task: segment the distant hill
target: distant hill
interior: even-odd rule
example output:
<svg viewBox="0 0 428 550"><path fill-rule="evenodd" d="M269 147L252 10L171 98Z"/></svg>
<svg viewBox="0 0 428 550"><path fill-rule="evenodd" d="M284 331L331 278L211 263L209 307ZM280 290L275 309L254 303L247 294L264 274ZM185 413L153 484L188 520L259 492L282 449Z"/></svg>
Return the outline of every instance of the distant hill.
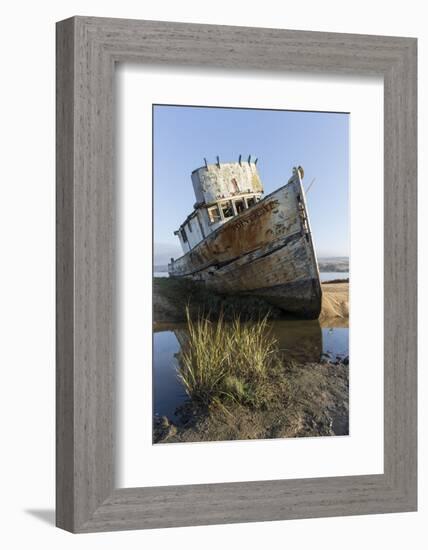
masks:
<svg viewBox="0 0 428 550"><path fill-rule="evenodd" d="M334 257L322 258L318 258L318 263L320 272L349 272L349 257Z"/></svg>
<svg viewBox="0 0 428 550"><path fill-rule="evenodd" d="M319 258L318 263L320 272L333 272L342 273L349 272L349 257L330 257L328 258ZM154 272L162 273L168 271L167 264L154 264Z"/></svg>

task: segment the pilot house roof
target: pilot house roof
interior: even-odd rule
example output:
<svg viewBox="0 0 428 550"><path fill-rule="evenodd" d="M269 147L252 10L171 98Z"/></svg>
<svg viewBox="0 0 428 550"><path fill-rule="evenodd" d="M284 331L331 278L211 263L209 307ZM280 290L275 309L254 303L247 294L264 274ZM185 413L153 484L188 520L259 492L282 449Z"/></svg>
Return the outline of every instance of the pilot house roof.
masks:
<svg viewBox="0 0 428 550"><path fill-rule="evenodd" d="M222 199L231 197L242 194L255 193L263 193L263 187L257 169L257 159L252 162L250 156L247 161L240 160L236 162L221 163L219 160L214 164L208 164L193 171L191 176L197 205L209 205Z"/></svg>

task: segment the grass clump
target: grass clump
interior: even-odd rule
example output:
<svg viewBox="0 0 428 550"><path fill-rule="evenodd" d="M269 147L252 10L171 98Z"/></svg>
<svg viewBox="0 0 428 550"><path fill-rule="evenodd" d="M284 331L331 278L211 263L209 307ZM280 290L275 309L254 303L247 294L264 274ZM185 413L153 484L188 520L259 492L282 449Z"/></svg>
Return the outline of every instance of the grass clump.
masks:
<svg viewBox="0 0 428 550"><path fill-rule="evenodd" d="M270 376L278 367L280 361L277 340L269 331L267 315L259 320L251 323L243 323L238 316L228 323L221 314L215 322L208 317L199 317L196 321L192 321L188 308L186 312L188 332L188 338L179 355L179 365L178 374L187 392L191 399L205 406L216 405L224 406L231 403L261 407L269 401Z"/></svg>

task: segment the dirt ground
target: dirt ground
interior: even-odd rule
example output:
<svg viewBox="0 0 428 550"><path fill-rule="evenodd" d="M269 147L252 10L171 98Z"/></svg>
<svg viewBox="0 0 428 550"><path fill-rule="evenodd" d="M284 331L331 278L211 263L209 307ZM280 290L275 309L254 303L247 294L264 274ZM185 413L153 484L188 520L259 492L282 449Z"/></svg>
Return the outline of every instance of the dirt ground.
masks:
<svg viewBox="0 0 428 550"><path fill-rule="evenodd" d="M326 360L322 362L302 365L294 364L285 365L282 379L272 380L275 386L271 405L262 409L255 409L238 405L225 408L198 409L191 402L179 410L180 421L176 426L165 417L154 419L153 436L155 443L166 443L264 439L348 435L349 369L347 361Z"/></svg>

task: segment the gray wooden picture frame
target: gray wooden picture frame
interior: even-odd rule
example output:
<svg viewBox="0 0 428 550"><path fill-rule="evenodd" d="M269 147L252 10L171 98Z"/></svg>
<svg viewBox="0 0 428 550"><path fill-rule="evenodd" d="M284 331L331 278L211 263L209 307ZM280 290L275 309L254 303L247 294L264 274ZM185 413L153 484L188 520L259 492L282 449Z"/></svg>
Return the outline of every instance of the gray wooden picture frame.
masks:
<svg viewBox="0 0 428 550"><path fill-rule="evenodd" d="M150 528L409 511L417 509L417 423L416 350L417 188L417 41L413 38L375 36L82 17L74 17L57 23L57 399L56 492L57 526L73 532ZM115 206L114 157L114 71L116 62L214 67L252 71L299 71L381 75L384 80L384 471L378 475L118 489L114 485L115 450L114 415L115 381ZM370 180L360 183L370 187Z"/></svg>

